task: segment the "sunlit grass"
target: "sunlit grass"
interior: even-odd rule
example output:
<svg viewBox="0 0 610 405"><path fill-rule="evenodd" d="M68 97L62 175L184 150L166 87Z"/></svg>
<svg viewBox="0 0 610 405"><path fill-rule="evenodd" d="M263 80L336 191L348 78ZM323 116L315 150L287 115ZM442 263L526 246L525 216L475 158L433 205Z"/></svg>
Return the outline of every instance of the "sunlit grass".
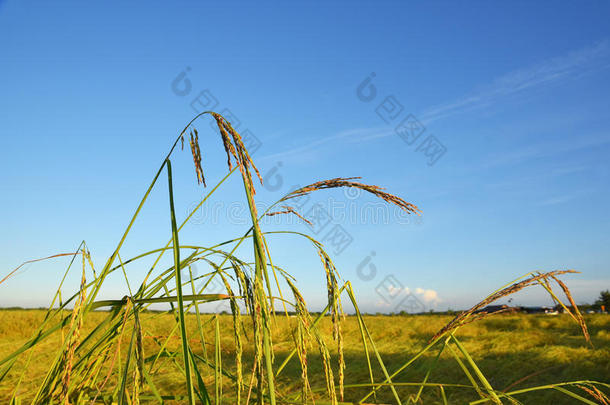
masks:
<svg viewBox="0 0 610 405"><path fill-rule="evenodd" d="M552 317L544 315L503 315L464 326L460 331L461 340L495 386L502 390L523 377L539 372L511 389L515 389L564 381L587 379L610 383L610 316L590 315L586 317L596 349L590 349L583 340L580 330L566 315ZM450 320L449 316L431 315L412 316L364 316L379 350L390 369L398 367L407 359L421 350L429 338ZM4 357L24 343L44 318L45 312L40 310L0 311L0 357ZM346 381L367 381L368 374L365 356L360 348L360 335L355 317L349 315L343 325L346 349ZM51 352L61 340L58 331L48 341L34 348L36 361L29 369L30 378L22 384L23 399L27 399L40 383L52 360ZM144 338L144 353L156 352L155 340L162 341L171 331L174 321L170 314L145 313L141 315L143 327L147 332ZM176 370L170 359L164 359L157 365L161 371L158 386L164 393L185 395L183 375ZM290 321L279 316L273 337L277 363L285 358L293 346ZM441 364L431 376L430 382L464 383L463 373L450 356L441 356ZM278 382L278 390L297 393L300 389L300 367L295 363L286 368L285 374ZM235 341L229 334L221 335L222 361L228 371L235 373L234 360ZM536 403L572 404L572 400L557 392L536 393ZM477 399L470 391L447 388L447 397L455 404ZM324 384L319 358L312 358L310 365L311 381L313 386ZM423 379L425 362L420 362L397 381L416 381ZM5 380L0 391L0 403L8 402L15 376ZM87 319L83 329L90 330L105 317L105 313L94 312ZM213 351L214 331L212 322L203 328L209 351ZM346 400L357 401L368 391L363 388L346 390ZM186 317L189 333L196 337L198 329L195 315L191 314ZM424 391L424 404L440 400L437 390ZM230 330L232 323L231 315L220 315L220 329ZM326 318L320 328L326 339L331 339L331 324ZM393 401L388 389L379 392L378 400L388 403ZM169 343L168 350L175 352L180 350L180 340L177 336ZM190 340L196 354L204 355L198 338ZM208 368L204 380L212 386L214 382L213 370ZM230 379L224 382L224 390L230 394L233 387ZM214 316L203 313L202 320L205 324ZM412 388L399 390L406 395L417 392ZM423 359L429 360L434 356L430 352ZM127 345L130 337L123 337L123 344ZM252 352L246 349L246 357ZM321 400L325 395L317 394Z"/></svg>

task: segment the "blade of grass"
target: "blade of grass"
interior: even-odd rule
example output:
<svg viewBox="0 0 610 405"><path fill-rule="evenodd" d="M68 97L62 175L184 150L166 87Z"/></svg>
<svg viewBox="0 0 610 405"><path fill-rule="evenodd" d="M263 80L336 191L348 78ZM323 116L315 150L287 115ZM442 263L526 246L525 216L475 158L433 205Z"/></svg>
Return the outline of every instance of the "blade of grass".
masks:
<svg viewBox="0 0 610 405"><path fill-rule="evenodd" d="M197 384L198 388L195 392L199 398L202 405L210 405L211 401L206 387L202 377L195 361L195 355L189 346L190 356L194 373L197 380Z"/></svg>
<svg viewBox="0 0 610 405"><path fill-rule="evenodd" d="M424 378L423 383L427 382L432 371L436 366L440 357L444 350L449 340L449 338L447 338L444 343L439 350L437 354L432 363L428 369ZM413 402L415 403L419 402L422 393L425 386L421 386L419 389L417 394ZM441 391L444 396L444 392L441 386Z"/></svg>
<svg viewBox="0 0 610 405"><path fill-rule="evenodd" d="M350 283L348 284L346 290L351 301L357 316L361 318L363 327L370 342L371 346L386 379L386 381L390 383L389 385L395 399L398 404L400 405L401 403L400 399L397 392L392 384L392 378L389 374L381 357L378 351L370 333L362 316L356 301L354 293Z"/></svg>
<svg viewBox="0 0 610 405"><path fill-rule="evenodd" d="M220 405L222 401L222 359L220 343L220 329L219 324L218 313L215 317L215 375L215 390L216 400L215 404Z"/></svg>
<svg viewBox="0 0 610 405"><path fill-rule="evenodd" d="M186 377L186 386L189 400L189 404L194 405L193 390L193 386L191 378L191 368L187 334L186 329L184 307L182 293L182 286L180 266L180 248L176 223L174 206L171 161L167 159L168 188L169 194L170 210L173 244L174 256L175 274L178 303L178 311L181 335L184 360L184 365Z"/></svg>
<svg viewBox="0 0 610 405"><path fill-rule="evenodd" d="M203 331L198 303L196 299L193 300L195 309L197 324L203 351L204 356L207 360L207 352L205 344L205 339L203 333ZM193 295L196 295L195 284L193 277L191 266L188 266L192 290Z"/></svg>
<svg viewBox="0 0 610 405"><path fill-rule="evenodd" d="M126 389L128 377L128 372L132 355L133 354L134 344L136 337L137 330L137 326L134 322L134 326L130 340L129 346L128 347L126 361L125 366L122 377L120 383L120 389L118 395L118 405L123 405L124 401L127 396Z"/></svg>
<svg viewBox="0 0 610 405"><path fill-rule="evenodd" d="M474 388L478 395L482 398L489 398L484 395L475 379L468 368L461 359L459 355L451 345L447 345L451 353L471 384L472 388Z"/></svg>
<svg viewBox="0 0 610 405"><path fill-rule="evenodd" d="M453 341L464 356L475 373L494 402L501 405L502 403L497 395L491 385L481 371L472 358L452 332L451 337Z"/></svg>
<svg viewBox="0 0 610 405"><path fill-rule="evenodd" d="M610 389L610 385L594 381L586 380L581 381L575 381L550 384L516 390L505 393L497 393L501 397L505 397L528 393L544 390L556 390L579 400L584 403L596 405L596 403L591 401L563 388L567 386L575 386L581 384L589 384L603 386ZM491 398L485 398L470 402L471 405L483 404L492 400Z"/></svg>

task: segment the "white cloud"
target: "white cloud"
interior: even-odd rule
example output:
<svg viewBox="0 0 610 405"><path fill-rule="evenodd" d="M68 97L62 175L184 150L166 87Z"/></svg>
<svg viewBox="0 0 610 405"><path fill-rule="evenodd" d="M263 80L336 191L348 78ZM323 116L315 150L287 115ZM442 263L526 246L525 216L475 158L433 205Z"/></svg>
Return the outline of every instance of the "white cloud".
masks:
<svg viewBox="0 0 610 405"><path fill-rule="evenodd" d="M552 58L532 66L510 72L496 79L480 90L455 101L437 106L428 110L421 114L421 118L426 124L453 115L488 106L502 98L534 88L574 78L592 72L605 69L610 67L609 54L609 42L605 40L594 45L583 48L558 57Z"/></svg>
<svg viewBox="0 0 610 405"><path fill-rule="evenodd" d="M417 287L414 291L418 298L428 304L437 304L441 302L442 302L437 292L437 291L430 289L426 289L419 287Z"/></svg>
<svg viewBox="0 0 610 405"><path fill-rule="evenodd" d="M423 291L423 298L425 302L430 303L438 303L441 301L436 291L429 289Z"/></svg>
<svg viewBox="0 0 610 405"><path fill-rule="evenodd" d="M396 297L397 300L399 296L403 297L407 295L412 294L416 296L420 300L427 304L437 305L443 301L439 296L438 292L432 289L427 289L418 287L412 290L408 287L400 287L388 286L388 292L391 297ZM374 306L381 307L390 307L391 304L383 300L378 300Z"/></svg>

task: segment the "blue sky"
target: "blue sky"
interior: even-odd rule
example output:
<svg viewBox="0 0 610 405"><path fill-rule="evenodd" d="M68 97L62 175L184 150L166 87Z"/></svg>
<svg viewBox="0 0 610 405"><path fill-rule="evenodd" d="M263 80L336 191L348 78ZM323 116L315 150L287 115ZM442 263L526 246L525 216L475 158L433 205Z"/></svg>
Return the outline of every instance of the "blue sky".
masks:
<svg viewBox="0 0 610 405"><path fill-rule="evenodd" d="M610 192L610 28L607 23L610 3L528 2L499 3L403 2L234 3L178 3L86 4L1 1L0 7L0 145L4 153L0 165L1 274L7 273L25 260L71 251L85 238L99 268L111 253L174 137L206 99L239 121L238 131L252 133L261 144L253 158L269 182L256 194L262 206L276 200L292 187L338 176L362 176L365 182L384 186L422 209L421 219L399 217L396 224L365 213L376 212L396 219L395 209L380 211L375 198L332 191L315 194L303 208L304 215L318 202L332 215L329 225L315 234L334 251L328 232L342 228L351 242L336 248L335 261L344 279L352 280L364 310L393 311L408 292L427 309L464 308L514 278L534 270L577 269L583 274L567 277L578 302L591 302L602 289L610 288ZM237 176L211 202L211 208L183 231L182 243L213 244L236 236L248 226L240 220L242 196ZM1 286L0 305L40 306L48 303L67 260L60 259L31 265ZM324 302L324 277L314 250L297 238L272 238L274 261L293 272L313 308ZM122 252L122 258L164 245L170 236L166 188L155 191ZM176 202L180 221L206 190L196 184L188 150L174 154ZM206 176L212 185L227 172L221 143L205 121L199 123ZM410 144L396 134L397 125L412 116L426 129ZM516 296L515 304L551 304L542 290ZM104 292L105 296L123 296L123 281L115 277ZM285 221L265 228L311 231L307 225ZM130 279L137 284L147 268L143 266L130 269ZM434 142L444 154L425 155L427 142Z"/></svg>

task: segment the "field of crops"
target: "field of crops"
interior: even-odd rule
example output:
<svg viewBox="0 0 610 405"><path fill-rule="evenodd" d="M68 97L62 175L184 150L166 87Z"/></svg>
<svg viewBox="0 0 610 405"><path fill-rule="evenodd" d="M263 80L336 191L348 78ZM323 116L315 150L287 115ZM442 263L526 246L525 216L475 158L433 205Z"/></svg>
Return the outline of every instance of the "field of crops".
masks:
<svg viewBox="0 0 610 405"><path fill-rule="evenodd" d="M610 383L610 315L590 315L586 317L594 348L588 346L579 327L566 315L555 316L537 315L500 315L463 326L459 331L460 340L495 389L513 391L524 388L565 381L592 380ZM427 342L451 317L438 315L412 316L364 316L365 321L388 370L392 372L425 346ZM144 332L143 347L146 368L153 374L160 394L185 394L184 375L179 372L180 337L169 338L166 354L155 360L154 355L176 324L175 317L166 313L142 313L141 318ZM62 335L59 331L34 348L27 375L20 376L21 364L17 364L0 388L0 402L6 403L10 400L15 383L21 376L20 397L25 400L32 397L48 371L61 346ZM366 383L369 378L367 360L363 352L356 318L348 316L343 325L345 344L345 401L358 401L370 390L363 388L349 388L352 384ZM0 314L0 358L4 358L28 340L42 321L46 312L35 310L2 310ZM478 400L478 396L472 389L452 388L451 384L470 385L454 356L443 352L429 377L428 383L442 382L447 385L444 389L449 404ZM207 386L214 386L215 334L214 315L202 315L205 345L201 343L194 315L186 316L191 346L196 355L209 360L209 367L200 359L200 368ZM294 345L291 333L295 319L277 315L272 337L275 347L275 365L280 365ZM222 334L219 340L222 364L228 374L223 376L223 388L227 394L226 403L232 403L235 342L230 334ZM297 359L293 358L278 377L278 390L289 400L289 393L299 394L301 369ZM429 351L393 382L421 382L434 359L435 351ZM525 403L548 404L572 403L573 399L560 392L547 390L516 397ZM321 359L312 351L309 361L311 387L325 387ZM422 391L423 403L442 403L440 389L431 385ZM125 333L122 339L121 359L114 362L113 374L122 372L131 334ZM106 313L95 313L86 319L82 333L92 328L105 317ZM398 387L397 392L404 402L417 393L418 387ZM395 403L389 388L378 390L377 399L379 403ZM220 315L219 322L220 329L231 329L232 319L231 315ZM332 325L329 319L323 319L320 329L330 341ZM384 379L381 370L374 366L376 382ZM251 359L249 345L245 341L244 358ZM120 387L106 386L106 390L115 391ZM586 392L570 388L574 392L586 396ZM252 365L244 360L245 371ZM18 363L26 361L27 357L21 356ZM108 380L115 382L121 379L115 377ZM324 390L317 397L324 398ZM366 402L375 402L371 396ZM148 402L143 395L141 402Z"/></svg>

